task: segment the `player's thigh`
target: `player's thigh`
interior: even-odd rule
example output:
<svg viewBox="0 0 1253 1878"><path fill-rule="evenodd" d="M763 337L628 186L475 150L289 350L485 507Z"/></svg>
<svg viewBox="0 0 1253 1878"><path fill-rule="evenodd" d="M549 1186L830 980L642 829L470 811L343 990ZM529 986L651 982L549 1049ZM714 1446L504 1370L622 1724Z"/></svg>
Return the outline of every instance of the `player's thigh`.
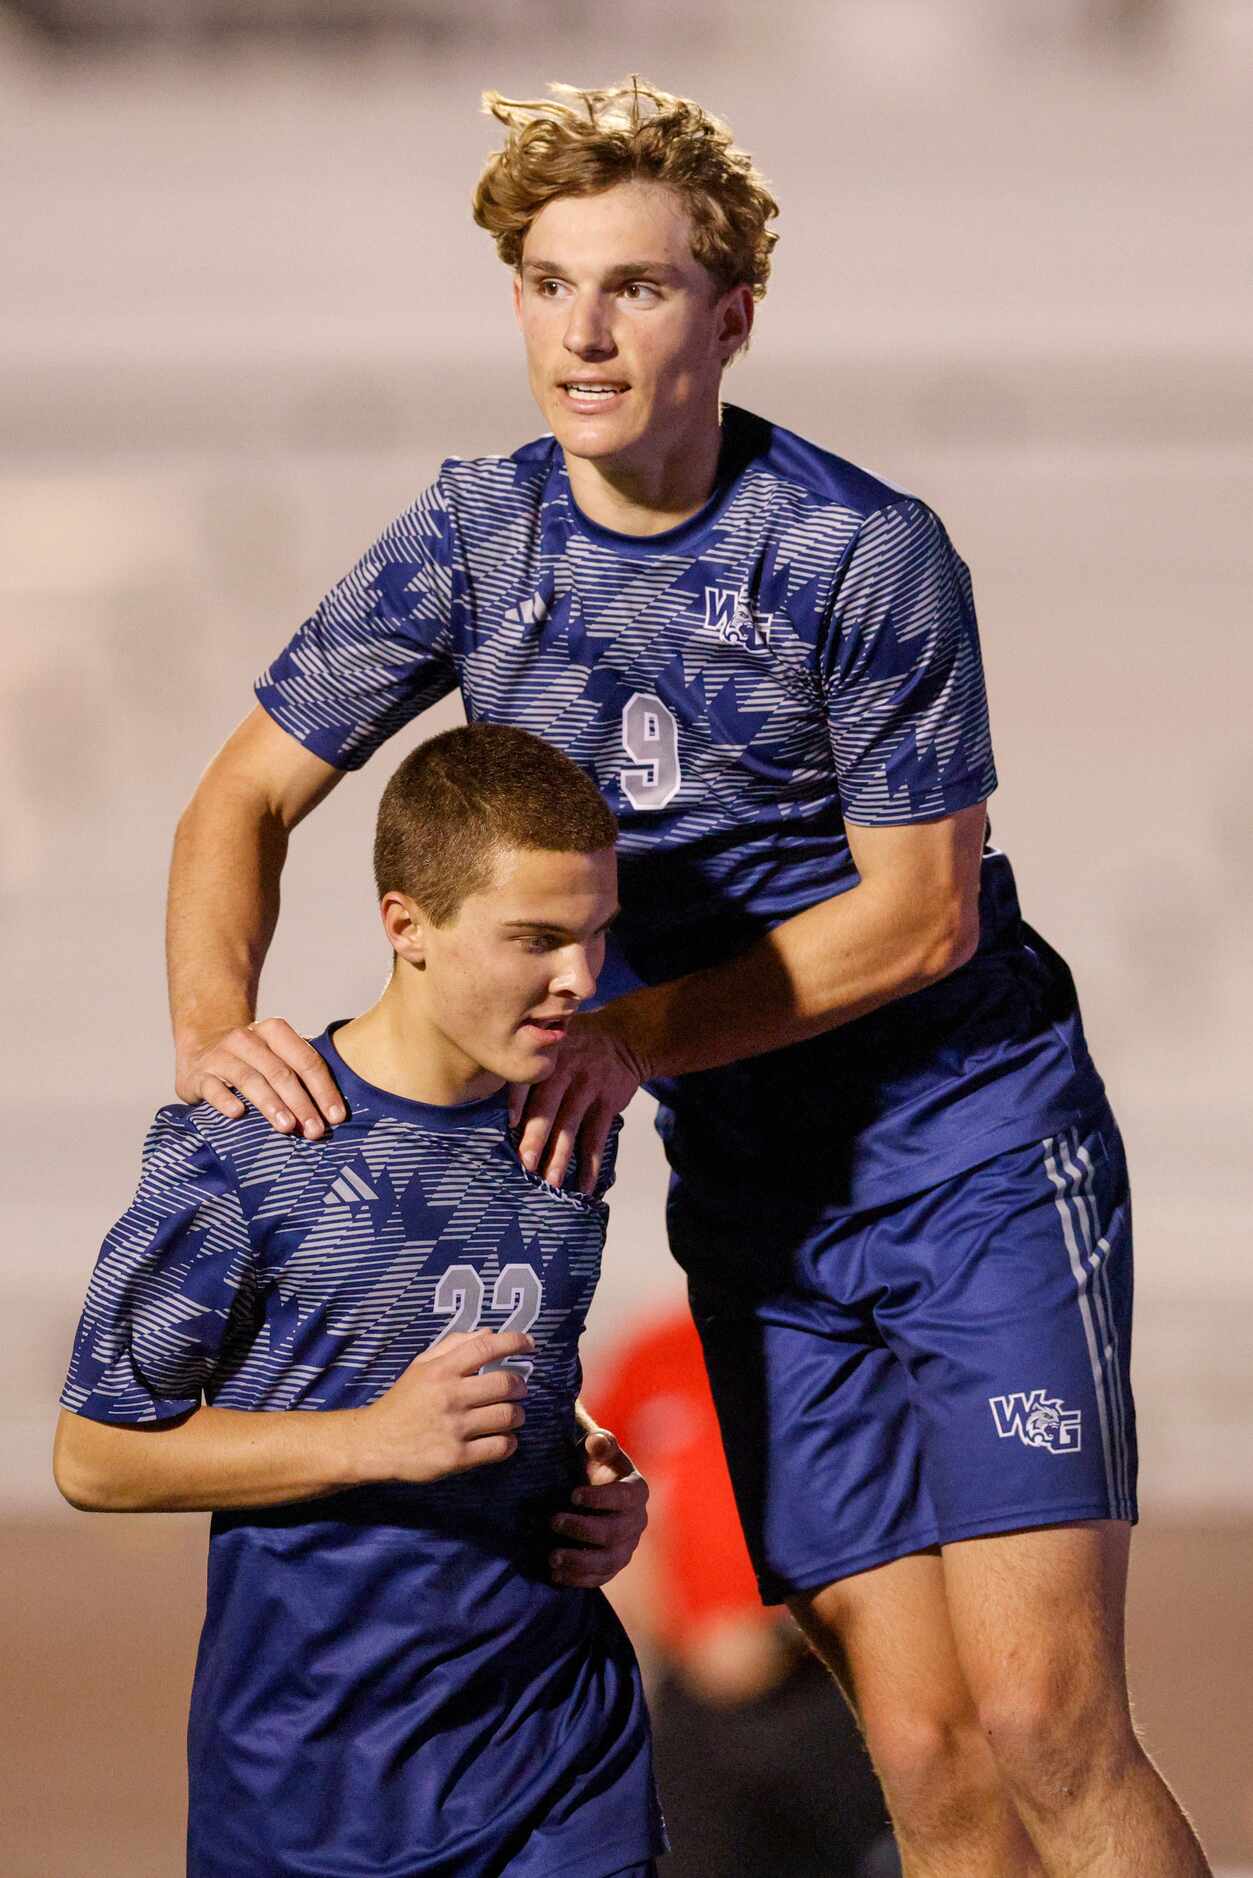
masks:
<svg viewBox="0 0 1253 1878"><path fill-rule="evenodd" d="M937 1538L904 1371L876 1329L870 1304L850 1291L823 1293L804 1280L804 1233L829 1236L844 1229L828 1220L803 1226L760 1222L692 1204L690 1197L670 1214L671 1245L688 1273L691 1307L701 1340L742 1526L764 1600L775 1603L797 1590L826 1583L934 1543Z"/></svg>
<svg viewBox="0 0 1253 1878"><path fill-rule="evenodd" d="M1130 1205L1120 1139L1108 1110L1091 1121L991 1159L885 1213L875 1225L874 1265L885 1286L877 1323L908 1373L911 1398L920 1421L926 1476L942 1543L1026 1526L1135 1517L1136 1444L1129 1376L1132 1291Z"/></svg>
<svg viewBox="0 0 1253 1878"><path fill-rule="evenodd" d="M1123 1521L1096 1521L1001 1534L953 1543L943 1549L944 1588L957 1655L977 1709L993 1740L1002 1733L1025 1740L1040 1733L1073 1728L1129 1728L1124 1662L1124 1611L1130 1527Z"/></svg>
<svg viewBox="0 0 1253 1878"><path fill-rule="evenodd" d="M962 1669L948 1610L944 1568L938 1549L931 1549L788 1599L789 1607L800 1628L843 1688L855 1711L890 1798L898 1802L913 1784L934 1782L955 1757L981 1753L976 1712Z"/></svg>
<svg viewBox="0 0 1253 1878"><path fill-rule="evenodd" d="M927 1706L934 1691L963 1681L948 1615L942 1554L937 1546L788 1598L788 1607L801 1630L830 1670L860 1717L880 1690L894 1690L902 1704Z"/></svg>

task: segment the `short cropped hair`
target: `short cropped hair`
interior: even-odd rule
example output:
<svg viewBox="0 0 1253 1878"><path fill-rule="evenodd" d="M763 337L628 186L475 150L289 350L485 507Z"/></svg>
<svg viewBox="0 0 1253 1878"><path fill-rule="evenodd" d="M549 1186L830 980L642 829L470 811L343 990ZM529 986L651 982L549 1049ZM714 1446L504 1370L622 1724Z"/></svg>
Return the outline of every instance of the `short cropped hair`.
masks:
<svg viewBox="0 0 1253 1878"><path fill-rule="evenodd" d="M474 220L494 236L499 257L516 271L527 232L541 209L557 196L597 194L628 181L651 181L671 189L682 201L692 222L692 256L708 270L720 292L747 284L758 300L765 294L777 234L766 225L779 212L777 204L749 154L734 147L730 127L693 101L666 93L633 75L618 85L591 91L553 82L549 101L515 101L491 91L483 93L483 107L508 128L504 146L488 160L473 197Z"/></svg>
<svg viewBox="0 0 1253 1878"><path fill-rule="evenodd" d="M418 745L403 761L385 786L379 807L374 846L374 870L378 897L394 889L408 894L436 927L453 921L465 899L490 884L499 854L506 848L591 854L615 845L617 821L591 779L568 757L531 733L514 727L479 723L455 728Z"/></svg>

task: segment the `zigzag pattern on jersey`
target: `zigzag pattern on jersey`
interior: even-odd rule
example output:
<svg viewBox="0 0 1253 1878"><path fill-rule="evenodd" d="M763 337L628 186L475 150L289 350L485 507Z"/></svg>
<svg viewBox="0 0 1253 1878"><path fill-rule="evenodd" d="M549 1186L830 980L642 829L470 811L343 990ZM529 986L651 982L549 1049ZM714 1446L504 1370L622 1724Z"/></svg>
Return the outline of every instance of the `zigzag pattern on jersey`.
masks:
<svg viewBox="0 0 1253 1878"><path fill-rule="evenodd" d="M862 778L855 795L845 789L845 809L856 820L879 823L943 812L947 804L979 789L991 768L991 751L969 573L952 551L938 519L920 504L878 510L862 523L858 553L850 558L839 601L841 615L856 625L839 635L830 685L831 744L840 775ZM856 686L858 710L840 713L839 689Z"/></svg>
<svg viewBox="0 0 1253 1878"><path fill-rule="evenodd" d="M532 1267L542 1287L524 1438L513 1458L492 1470L494 1509L553 1494L567 1479L571 1409L580 1384L578 1342L599 1274L607 1217L605 1202L554 1189L523 1170L497 1116L452 1130L425 1130L416 1122L356 1109L350 1122L319 1143L277 1135L255 1111L229 1122L203 1106L162 1110L149 1134L139 1193L102 1248L72 1360L66 1405L107 1419L148 1422L191 1408L201 1395L218 1407L255 1410L344 1408L376 1400L451 1324L435 1306L436 1286L451 1266L471 1266L483 1288L482 1327L500 1329L507 1311L492 1307L493 1284L511 1263ZM474 1485L452 1482L420 1489L423 1505L457 1507L483 1497ZM602 1169L601 1194L612 1180L615 1138Z"/></svg>
<svg viewBox="0 0 1253 1878"><path fill-rule="evenodd" d="M254 1269L239 1197L207 1143L193 1137L181 1121L182 1109L160 1110L145 1137L140 1184L131 1205L104 1240L91 1279L61 1400L68 1408L127 1423L150 1422L183 1411L200 1395L207 1349L217 1351L225 1341L232 1318L247 1315L253 1294Z"/></svg>
<svg viewBox="0 0 1253 1878"><path fill-rule="evenodd" d="M360 767L385 739L457 686L457 670L451 655L450 619L463 587L454 559L446 504L438 484L429 487L332 591L257 682L274 701L273 715L283 727L345 770ZM367 694L370 708L354 715L353 701L364 704Z"/></svg>

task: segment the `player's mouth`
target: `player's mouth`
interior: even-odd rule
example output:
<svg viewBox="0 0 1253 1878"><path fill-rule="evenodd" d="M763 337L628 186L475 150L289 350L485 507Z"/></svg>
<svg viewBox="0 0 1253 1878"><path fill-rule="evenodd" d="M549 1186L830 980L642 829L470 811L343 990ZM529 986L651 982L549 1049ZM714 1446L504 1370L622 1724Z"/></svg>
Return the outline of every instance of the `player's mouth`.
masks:
<svg viewBox="0 0 1253 1878"><path fill-rule="evenodd" d="M526 1018L520 1028L533 1041L545 1047L556 1045L563 1041L567 1033L568 1014L541 1014Z"/></svg>
<svg viewBox="0 0 1253 1878"><path fill-rule="evenodd" d="M599 415L617 407L631 387L624 381L604 381L592 379L578 379L559 383L558 387L564 407L581 415Z"/></svg>

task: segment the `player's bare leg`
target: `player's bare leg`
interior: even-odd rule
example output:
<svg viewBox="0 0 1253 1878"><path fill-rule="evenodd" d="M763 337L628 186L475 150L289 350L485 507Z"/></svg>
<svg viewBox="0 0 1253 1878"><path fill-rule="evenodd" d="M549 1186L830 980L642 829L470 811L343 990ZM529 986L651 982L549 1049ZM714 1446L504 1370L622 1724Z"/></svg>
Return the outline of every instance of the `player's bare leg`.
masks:
<svg viewBox="0 0 1253 1878"><path fill-rule="evenodd" d="M944 1548L943 1569L952 1628L966 1681L1001 1774L1049 1874L1090 1878L1205 1878L1210 1870L1190 1825L1135 1737L1125 1685L1123 1612L1130 1528L1123 1522L1099 1521L964 1541Z"/></svg>
<svg viewBox="0 0 1253 1878"><path fill-rule="evenodd" d="M1044 1872L987 1745L957 1655L946 1605L944 1567L938 1551L913 1555L789 1600L795 1620L837 1679L855 1709L882 1784L893 1821L906 1878L1038 1878Z"/></svg>

